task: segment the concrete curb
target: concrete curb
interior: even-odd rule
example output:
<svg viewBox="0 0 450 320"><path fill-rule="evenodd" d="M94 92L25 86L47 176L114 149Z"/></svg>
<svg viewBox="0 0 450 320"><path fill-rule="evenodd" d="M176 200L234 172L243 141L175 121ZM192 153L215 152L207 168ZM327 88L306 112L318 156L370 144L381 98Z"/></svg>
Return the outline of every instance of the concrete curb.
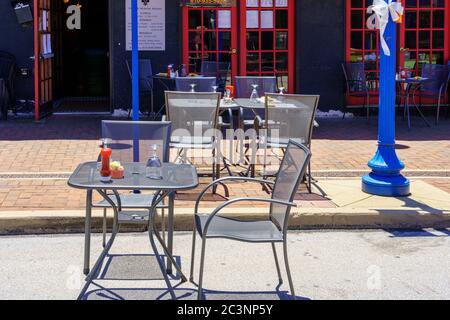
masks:
<svg viewBox="0 0 450 320"><path fill-rule="evenodd" d="M419 209L400 209L396 208L379 210L369 209L335 208L329 209L310 208L306 209L297 209L291 214L290 229L411 229L434 228L438 229L450 227L450 212L425 213ZM0 212L0 235L25 234L42 234L75 233L84 232L84 211L38 211ZM192 208L178 208L175 213L175 231L191 231L193 225ZM239 208L233 211L223 211L228 216L243 219L261 219L267 217L267 212L262 208ZM93 211L92 232L100 232L102 224L102 215L100 211ZM122 231L143 231L146 229L140 226L131 225L122 227ZM109 216L107 225L111 225L112 218Z"/></svg>

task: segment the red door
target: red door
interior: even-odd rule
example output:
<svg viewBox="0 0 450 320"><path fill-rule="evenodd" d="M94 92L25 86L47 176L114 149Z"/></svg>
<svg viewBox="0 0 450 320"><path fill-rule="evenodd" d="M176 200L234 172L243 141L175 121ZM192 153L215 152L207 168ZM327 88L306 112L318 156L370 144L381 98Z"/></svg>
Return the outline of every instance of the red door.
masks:
<svg viewBox="0 0 450 320"><path fill-rule="evenodd" d="M286 88L290 92L294 92L295 76L295 0L241 0L240 5L240 74L244 76L277 76L278 82L278 86Z"/></svg>
<svg viewBox="0 0 450 320"><path fill-rule="evenodd" d="M183 63L187 65L189 73L199 73L202 61L231 62L231 80L237 75L237 31L237 9L232 0L229 6L215 6L203 7L187 6L183 7Z"/></svg>

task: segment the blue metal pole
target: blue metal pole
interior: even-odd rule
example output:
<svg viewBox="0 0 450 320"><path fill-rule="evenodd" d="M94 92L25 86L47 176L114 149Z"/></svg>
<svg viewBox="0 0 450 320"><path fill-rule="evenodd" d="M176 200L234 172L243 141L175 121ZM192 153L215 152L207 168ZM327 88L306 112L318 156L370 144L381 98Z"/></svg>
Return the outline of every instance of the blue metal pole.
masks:
<svg viewBox="0 0 450 320"><path fill-rule="evenodd" d="M362 188L364 192L371 194L383 196L406 196L410 194L410 182L400 173L405 167L404 163L397 157L395 146L395 115L396 85L395 81L396 63L396 33L397 29L396 25L391 16L385 32L385 38L391 52L390 56L385 55L380 48L380 69L379 112L378 149L373 159L369 161L368 166L372 169L372 173L362 178Z"/></svg>
<svg viewBox="0 0 450 320"><path fill-rule="evenodd" d="M132 0L131 4L132 42L132 99L133 121L139 121L139 50L138 27L138 0ZM139 146L138 135L135 136L133 143L133 151L134 149L133 158L134 162L139 162Z"/></svg>

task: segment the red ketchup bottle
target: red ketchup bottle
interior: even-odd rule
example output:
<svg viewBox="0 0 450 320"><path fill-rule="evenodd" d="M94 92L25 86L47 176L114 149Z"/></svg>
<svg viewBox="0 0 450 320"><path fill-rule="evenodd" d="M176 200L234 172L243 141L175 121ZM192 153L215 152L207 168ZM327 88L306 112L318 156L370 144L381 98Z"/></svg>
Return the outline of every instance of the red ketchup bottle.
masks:
<svg viewBox="0 0 450 320"><path fill-rule="evenodd" d="M110 181L111 179L110 159L112 152L111 148L105 147L101 149L102 164L100 174L102 182L103 181Z"/></svg>

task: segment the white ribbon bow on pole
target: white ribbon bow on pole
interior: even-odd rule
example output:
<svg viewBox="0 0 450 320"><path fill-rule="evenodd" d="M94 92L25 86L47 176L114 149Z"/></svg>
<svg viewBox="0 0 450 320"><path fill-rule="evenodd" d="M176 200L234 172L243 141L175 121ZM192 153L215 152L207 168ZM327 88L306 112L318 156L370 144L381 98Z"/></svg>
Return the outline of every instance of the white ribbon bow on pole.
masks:
<svg viewBox="0 0 450 320"><path fill-rule="evenodd" d="M393 2L393 0L389 0L387 3L385 0L374 0L372 5L367 8L367 13L372 15L367 19L367 27L371 30L380 29L380 38L383 51L386 56L390 56L390 50L384 37L384 34L389 21L389 16L391 15L393 21L398 22L403 15L404 9L400 2Z"/></svg>

